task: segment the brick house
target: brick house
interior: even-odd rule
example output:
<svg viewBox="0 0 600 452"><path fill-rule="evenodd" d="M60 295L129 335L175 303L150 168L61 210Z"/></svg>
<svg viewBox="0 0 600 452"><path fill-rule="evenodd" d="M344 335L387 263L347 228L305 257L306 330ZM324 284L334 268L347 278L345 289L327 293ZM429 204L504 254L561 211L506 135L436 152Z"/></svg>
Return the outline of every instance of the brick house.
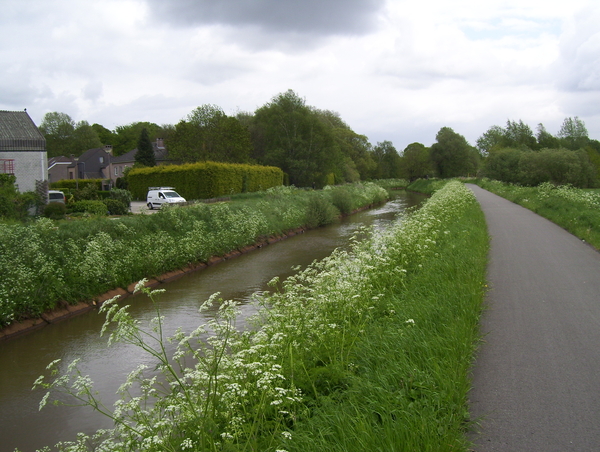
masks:
<svg viewBox="0 0 600 452"><path fill-rule="evenodd" d="M45 139L26 111L0 111L0 173L14 174L19 192L36 191L36 182L47 181L48 164Z"/></svg>
<svg viewBox="0 0 600 452"><path fill-rule="evenodd" d="M120 156L110 158L110 178L116 183L117 178L123 177L123 172L126 168L131 167L135 164L135 156L138 150L137 148L136 148ZM156 139L156 141L152 143L155 159L157 165L162 165L174 163L169 159L167 150L162 139Z"/></svg>
<svg viewBox="0 0 600 452"><path fill-rule="evenodd" d="M70 171L69 173L69 168L75 166L76 159L62 156L58 157L52 157L48 159L48 179L49 183L55 182L60 180L69 179Z"/></svg>
<svg viewBox="0 0 600 452"><path fill-rule="evenodd" d="M116 187L116 182L118 178L123 177L125 168L132 167L135 163L135 156L138 150L134 149L122 155L116 157L112 155L112 146L107 145L102 148L97 148L88 150L78 157L66 157L62 156L49 159L48 166L48 179L52 182L65 179L103 179L103 189L108 189ZM174 162L169 160L167 152L162 139L158 139L152 143L157 165L169 164Z"/></svg>
<svg viewBox="0 0 600 452"><path fill-rule="evenodd" d="M73 156L69 157L62 156L50 158L48 162L48 180L51 182L67 179L73 180L82 179L103 179L103 189L110 189L113 185L110 176L109 170L110 160L112 157L112 146L103 146L105 147L89 149L77 158Z"/></svg>

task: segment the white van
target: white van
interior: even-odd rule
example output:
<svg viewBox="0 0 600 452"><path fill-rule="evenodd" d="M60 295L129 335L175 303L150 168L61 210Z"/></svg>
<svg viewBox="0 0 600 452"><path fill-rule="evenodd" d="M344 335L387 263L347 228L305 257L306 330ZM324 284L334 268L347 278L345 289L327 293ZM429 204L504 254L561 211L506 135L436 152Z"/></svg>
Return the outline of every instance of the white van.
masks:
<svg viewBox="0 0 600 452"><path fill-rule="evenodd" d="M173 187L149 187L147 195L147 205L150 210L156 208L160 208L164 204L182 204L187 201L182 197L175 191Z"/></svg>

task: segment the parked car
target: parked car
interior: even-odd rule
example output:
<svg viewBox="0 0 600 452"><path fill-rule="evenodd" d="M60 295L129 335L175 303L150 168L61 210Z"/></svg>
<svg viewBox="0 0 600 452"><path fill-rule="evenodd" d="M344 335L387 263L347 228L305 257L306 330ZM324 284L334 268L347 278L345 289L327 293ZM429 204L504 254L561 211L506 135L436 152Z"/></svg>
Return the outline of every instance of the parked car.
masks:
<svg viewBox="0 0 600 452"><path fill-rule="evenodd" d="M182 204L186 202L185 198L181 197L175 190L173 187L149 187L147 195L147 205L150 210L156 208L160 208L164 204Z"/></svg>
<svg viewBox="0 0 600 452"><path fill-rule="evenodd" d="M65 196L63 192L58 190L49 190L48 193L48 203L56 202L65 204L66 202Z"/></svg>

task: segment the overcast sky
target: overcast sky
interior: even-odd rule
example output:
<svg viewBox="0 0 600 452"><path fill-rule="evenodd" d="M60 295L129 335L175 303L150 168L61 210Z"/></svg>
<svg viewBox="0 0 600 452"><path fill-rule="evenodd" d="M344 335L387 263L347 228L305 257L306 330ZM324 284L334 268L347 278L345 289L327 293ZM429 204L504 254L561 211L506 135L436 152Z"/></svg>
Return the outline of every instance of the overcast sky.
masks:
<svg viewBox="0 0 600 452"><path fill-rule="evenodd" d="M281 92L292 89L312 106L337 112L355 132L366 135L373 144L389 139L400 152L412 141L431 146L440 127L449 126L473 143L492 125L504 126L507 120L523 120L535 131L540 121L550 133L556 134L565 118L577 116L585 122L591 138L600 138L600 0L135 0L0 0L0 63L0 110L27 110L38 126L46 112L65 112L76 121L86 120L114 130L115 126L141 121L175 125L200 104L217 104L230 116L240 110L252 112Z"/></svg>

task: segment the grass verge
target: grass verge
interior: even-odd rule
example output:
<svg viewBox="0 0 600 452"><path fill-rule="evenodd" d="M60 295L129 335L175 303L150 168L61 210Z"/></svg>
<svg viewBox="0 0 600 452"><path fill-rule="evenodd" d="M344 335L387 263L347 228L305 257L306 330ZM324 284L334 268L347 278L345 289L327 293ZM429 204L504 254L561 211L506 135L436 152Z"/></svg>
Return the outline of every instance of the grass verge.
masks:
<svg viewBox="0 0 600 452"><path fill-rule="evenodd" d="M569 186L555 186L549 183L543 183L536 187L524 187L512 184L486 179L477 179L472 182L485 189L524 207L529 209L560 226L579 238L589 243L596 249L600 251L600 195L598 191L573 188Z"/></svg>

